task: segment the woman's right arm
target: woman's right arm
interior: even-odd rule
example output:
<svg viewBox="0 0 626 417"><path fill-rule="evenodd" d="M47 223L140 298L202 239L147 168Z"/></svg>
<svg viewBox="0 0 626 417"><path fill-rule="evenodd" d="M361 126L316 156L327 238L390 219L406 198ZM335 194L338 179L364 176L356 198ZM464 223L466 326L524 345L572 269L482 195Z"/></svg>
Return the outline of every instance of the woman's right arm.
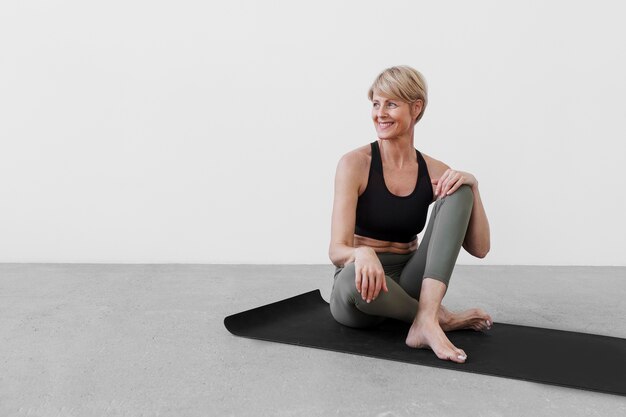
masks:
<svg viewBox="0 0 626 417"><path fill-rule="evenodd" d="M331 223L331 239L329 249L329 257L332 263L338 267L343 267L349 263L354 262L356 248L353 247L354 241L354 233L356 218L356 209L358 197L359 185L359 172L362 167L362 157L354 152L343 155L338 163L336 171L334 189L334 199Z"/></svg>
<svg viewBox="0 0 626 417"><path fill-rule="evenodd" d="M351 152L343 156L338 163L335 179L335 187L333 208L331 224L331 240L329 248L329 258L336 267L344 267L347 263L355 262L355 284L363 299L369 302L377 297L381 289L387 291L383 268L374 250L366 246L354 247L354 235L359 186L360 179L364 176L368 169L368 163L364 156Z"/></svg>

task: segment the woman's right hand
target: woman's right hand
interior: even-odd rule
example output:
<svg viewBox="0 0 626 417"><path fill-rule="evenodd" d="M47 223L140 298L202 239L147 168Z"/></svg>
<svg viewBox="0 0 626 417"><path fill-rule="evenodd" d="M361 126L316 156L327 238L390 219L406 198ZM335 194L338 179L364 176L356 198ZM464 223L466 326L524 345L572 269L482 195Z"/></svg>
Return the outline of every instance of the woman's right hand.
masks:
<svg viewBox="0 0 626 417"><path fill-rule="evenodd" d="M368 303L377 298L381 289L387 292L388 290L386 283L385 274L381 263L374 250L369 247L363 246L356 249L355 254L355 282L357 290L361 293L363 299Z"/></svg>

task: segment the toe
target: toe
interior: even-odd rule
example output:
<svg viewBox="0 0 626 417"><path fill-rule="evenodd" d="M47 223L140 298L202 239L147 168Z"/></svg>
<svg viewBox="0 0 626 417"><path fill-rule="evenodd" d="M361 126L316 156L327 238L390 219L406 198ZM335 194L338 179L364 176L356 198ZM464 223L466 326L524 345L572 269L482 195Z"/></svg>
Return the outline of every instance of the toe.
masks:
<svg viewBox="0 0 626 417"><path fill-rule="evenodd" d="M452 350L451 355L453 356L453 360L460 362L464 361L467 357L466 353L461 349L452 346Z"/></svg>

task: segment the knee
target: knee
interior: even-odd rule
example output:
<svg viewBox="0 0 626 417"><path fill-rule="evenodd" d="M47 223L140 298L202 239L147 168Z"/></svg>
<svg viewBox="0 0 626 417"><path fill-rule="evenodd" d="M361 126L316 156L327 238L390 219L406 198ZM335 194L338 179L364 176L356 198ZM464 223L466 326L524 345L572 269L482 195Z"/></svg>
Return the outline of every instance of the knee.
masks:
<svg viewBox="0 0 626 417"><path fill-rule="evenodd" d="M353 263L352 266L346 265L335 278L330 298L330 310L331 314L337 322L348 326L352 326L351 317L355 314L351 313L354 308L354 303L356 292L356 287L354 279L355 271Z"/></svg>
<svg viewBox="0 0 626 417"><path fill-rule="evenodd" d="M467 206L470 208L473 206L473 192L470 185L463 184L452 194L445 197L449 202L453 202L458 205Z"/></svg>
<svg viewBox="0 0 626 417"><path fill-rule="evenodd" d="M357 293L355 279L355 263L351 263L346 265L336 277L333 288L333 293L341 299L345 301Z"/></svg>

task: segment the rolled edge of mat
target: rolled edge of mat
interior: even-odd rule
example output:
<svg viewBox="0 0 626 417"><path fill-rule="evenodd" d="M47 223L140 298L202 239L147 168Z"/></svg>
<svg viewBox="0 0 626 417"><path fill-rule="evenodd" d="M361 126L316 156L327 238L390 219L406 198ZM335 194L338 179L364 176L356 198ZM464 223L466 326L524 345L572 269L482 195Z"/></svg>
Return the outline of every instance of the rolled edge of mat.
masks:
<svg viewBox="0 0 626 417"><path fill-rule="evenodd" d="M241 335L238 328L237 324L242 316L246 316L253 312L258 311L262 309L266 309L281 303L288 301L293 301L297 299L306 298L306 299L311 298L320 299L325 302L321 295L320 289L317 289L268 304L257 307L234 314L225 317L223 321L224 325L228 331L237 336Z"/></svg>

